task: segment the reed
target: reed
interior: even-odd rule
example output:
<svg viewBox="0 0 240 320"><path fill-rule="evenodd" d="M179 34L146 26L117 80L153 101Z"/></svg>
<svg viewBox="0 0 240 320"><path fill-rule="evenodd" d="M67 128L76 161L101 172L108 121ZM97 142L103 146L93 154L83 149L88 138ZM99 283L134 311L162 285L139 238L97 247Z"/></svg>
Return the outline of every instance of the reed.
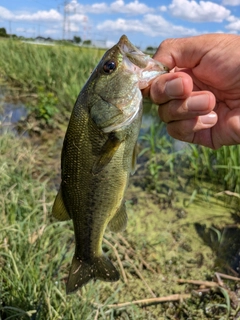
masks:
<svg viewBox="0 0 240 320"><path fill-rule="evenodd" d="M179 150L174 147L175 141L167 133L164 123L160 122L151 125L149 129L140 136L140 141L142 145L140 156L144 154L148 159L145 165L150 175L151 189L155 183L155 190L160 191L161 187L162 174L167 171L172 178L176 180L181 177L187 180L186 185L191 181L193 189L203 190L207 184L211 194L222 191L227 190L233 193L240 194L240 166L239 162L240 156L240 145L228 146L224 146L216 151L209 148L192 144L185 144ZM234 202L238 201L235 196Z"/></svg>
<svg viewBox="0 0 240 320"><path fill-rule="evenodd" d="M190 145L189 155L191 167L194 169L196 178L200 180L204 180L208 181L224 190L230 190L231 192L240 193L240 166L239 162L240 156L240 145L228 146L224 146L217 150L213 150L205 147L200 146Z"/></svg>

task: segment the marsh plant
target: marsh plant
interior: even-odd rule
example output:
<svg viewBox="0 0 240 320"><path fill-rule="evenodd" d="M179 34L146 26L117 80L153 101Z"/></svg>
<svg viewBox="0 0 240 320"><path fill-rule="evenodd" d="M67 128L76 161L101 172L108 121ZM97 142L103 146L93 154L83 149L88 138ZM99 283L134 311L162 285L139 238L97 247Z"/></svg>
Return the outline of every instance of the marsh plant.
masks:
<svg viewBox="0 0 240 320"><path fill-rule="evenodd" d="M33 114L35 118L39 121L44 125L46 124L50 126L54 125L54 119L56 122L56 118L55 120L54 117L59 111L59 103L58 99L53 92L45 92L44 88L42 87L38 87L37 92L37 99L36 103L32 102L29 106L29 108Z"/></svg>
<svg viewBox="0 0 240 320"><path fill-rule="evenodd" d="M159 179L159 175L162 170L166 169L172 171L173 165L172 161L173 157L172 153L173 153L172 143L171 138L167 136L165 127L164 123L153 123L146 132L139 137L140 144L143 146L139 154L139 158L144 154L148 159L145 165L147 169L150 176L150 181L152 181L152 185L156 190L160 191Z"/></svg>
<svg viewBox="0 0 240 320"><path fill-rule="evenodd" d="M168 178L175 182L180 181L183 177L184 181L179 188L186 187L191 183L192 189L190 202L194 201L198 193L205 194L208 188L211 194L222 191L229 191L237 196L240 194L240 168L239 164L240 154L240 145L230 146L225 146L217 150L213 150L209 148L192 144L185 144L179 149L175 147L174 139L167 134L166 128L164 123L153 123L148 130L140 136L140 141L142 148L140 155L145 155L147 159L145 166L149 174L150 178L147 182L150 188L155 190L161 192L164 178L168 173ZM235 204L239 205L238 196L227 200L232 199ZM209 189L209 184L213 186Z"/></svg>
<svg viewBox="0 0 240 320"><path fill-rule="evenodd" d="M189 156L191 160L190 164L196 175L197 179L204 181L210 181L214 184L218 185L223 190L229 190L235 193L240 194L240 167L239 163L240 155L240 145L228 146L224 146L217 150L214 150L201 146L190 145Z"/></svg>

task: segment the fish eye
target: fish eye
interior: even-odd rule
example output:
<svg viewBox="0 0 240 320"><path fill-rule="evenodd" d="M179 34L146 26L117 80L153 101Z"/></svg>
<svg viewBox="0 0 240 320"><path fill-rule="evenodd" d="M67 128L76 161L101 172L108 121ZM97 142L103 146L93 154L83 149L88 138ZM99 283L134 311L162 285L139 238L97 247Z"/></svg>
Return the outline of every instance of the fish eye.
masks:
<svg viewBox="0 0 240 320"><path fill-rule="evenodd" d="M116 64L115 62L110 60L111 61L108 61L104 64L103 69L105 73L109 74L113 72L116 68Z"/></svg>

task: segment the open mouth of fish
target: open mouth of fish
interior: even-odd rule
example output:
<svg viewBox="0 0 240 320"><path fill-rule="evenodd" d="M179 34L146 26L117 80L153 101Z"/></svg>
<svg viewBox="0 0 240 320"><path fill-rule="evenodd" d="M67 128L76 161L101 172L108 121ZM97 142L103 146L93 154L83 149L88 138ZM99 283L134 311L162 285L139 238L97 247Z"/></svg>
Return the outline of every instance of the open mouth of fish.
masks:
<svg viewBox="0 0 240 320"><path fill-rule="evenodd" d="M134 74L134 78L136 85L135 90L135 94L131 97L132 101L127 107L122 103L118 103L117 108L125 115L125 119L120 123L116 123L103 129L104 132L106 133L117 130L132 123L137 115L140 109L142 102L142 97L141 90L147 88L155 78L162 74L166 73L170 70L161 63L153 59L148 55L145 54L136 47L130 43L127 37L124 34L120 39L117 45L121 52L123 57L123 61L124 69L128 71L130 74Z"/></svg>

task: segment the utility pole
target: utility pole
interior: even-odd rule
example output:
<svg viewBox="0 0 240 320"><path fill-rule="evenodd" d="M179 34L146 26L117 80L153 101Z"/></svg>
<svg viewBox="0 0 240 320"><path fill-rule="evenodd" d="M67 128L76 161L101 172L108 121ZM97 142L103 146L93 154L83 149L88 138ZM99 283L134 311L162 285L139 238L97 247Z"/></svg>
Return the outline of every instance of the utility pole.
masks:
<svg viewBox="0 0 240 320"><path fill-rule="evenodd" d="M9 32L11 38L12 36L11 24L11 20L9 20Z"/></svg>
<svg viewBox="0 0 240 320"><path fill-rule="evenodd" d="M62 38L64 41L65 37L65 33L66 21L66 10L67 0L65 0L63 4L64 8L62 9L64 9L63 20L63 29Z"/></svg>
<svg viewBox="0 0 240 320"><path fill-rule="evenodd" d="M67 30L69 34L70 26L70 22L67 20L69 20L67 16L67 15L69 12L69 10L67 6L69 4L69 0L64 0L63 4L64 8L63 19L63 28L62 37L64 41L66 34L66 32ZM68 26L67 24L68 21Z"/></svg>

